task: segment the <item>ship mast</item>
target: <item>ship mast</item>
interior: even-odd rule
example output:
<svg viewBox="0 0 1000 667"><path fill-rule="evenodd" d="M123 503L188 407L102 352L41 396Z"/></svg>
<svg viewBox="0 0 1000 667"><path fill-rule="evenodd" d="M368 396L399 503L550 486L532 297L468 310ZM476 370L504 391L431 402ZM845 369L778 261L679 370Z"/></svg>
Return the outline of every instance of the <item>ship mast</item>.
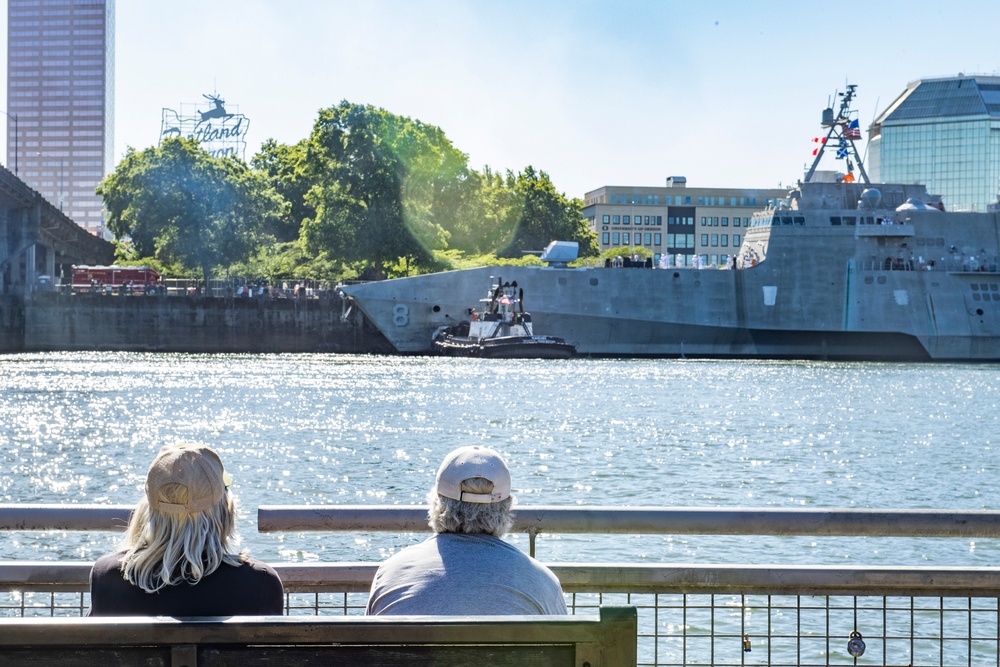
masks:
<svg viewBox="0 0 1000 667"><path fill-rule="evenodd" d="M839 93L841 103L838 115L834 119L832 107L823 111L822 126L828 129L826 137L820 140L815 159L804 180L810 182L828 145L833 138L837 138L837 159L847 159L847 169L848 175L844 180L853 180L853 165L851 159L851 154L858 166L863 184L868 184L869 180L854 140L862 138L857 118L852 119L850 105L856 91L856 84L849 84L845 93Z"/></svg>

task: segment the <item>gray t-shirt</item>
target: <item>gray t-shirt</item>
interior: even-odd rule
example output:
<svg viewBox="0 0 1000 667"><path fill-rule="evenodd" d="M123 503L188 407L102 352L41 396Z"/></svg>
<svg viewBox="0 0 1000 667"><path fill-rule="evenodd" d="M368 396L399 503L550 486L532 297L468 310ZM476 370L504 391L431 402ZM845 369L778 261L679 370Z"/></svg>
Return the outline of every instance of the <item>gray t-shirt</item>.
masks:
<svg viewBox="0 0 1000 667"><path fill-rule="evenodd" d="M366 613L370 615L559 615L568 613L559 581L549 569L502 539L484 534L437 533L420 544L408 547L386 560L379 568L373 581Z"/></svg>

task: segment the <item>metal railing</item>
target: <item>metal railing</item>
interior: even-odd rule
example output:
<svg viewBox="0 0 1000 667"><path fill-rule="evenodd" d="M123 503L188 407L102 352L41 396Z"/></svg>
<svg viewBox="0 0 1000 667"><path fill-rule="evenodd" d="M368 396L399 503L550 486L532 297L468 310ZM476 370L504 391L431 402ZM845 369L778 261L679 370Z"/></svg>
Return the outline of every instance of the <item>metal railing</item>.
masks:
<svg viewBox="0 0 1000 667"><path fill-rule="evenodd" d="M633 604L639 609L639 665L849 665L853 664L1000 665L1000 568L899 567L662 565L611 563L607 564L549 564L562 583L572 613L590 613L601 604ZM545 533L627 533L908 536L913 537L1000 537L1000 512L709 509L691 508L533 508L519 508L515 530L528 532L533 538ZM81 615L88 609L89 562L0 561L0 615ZM275 564L286 588L286 614L364 614L368 588L378 563ZM259 529L265 532L323 530L354 532L426 532L425 507L271 507L258 510ZM124 526L130 507L0 505L0 530L117 530ZM863 655L856 657L847 650L853 632L866 645Z"/></svg>
<svg viewBox="0 0 1000 667"><path fill-rule="evenodd" d="M754 509L744 508L607 507L603 506L582 507L537 506L516 508L513 531L529 534L531 555L535 555L537 536L544 534L672 534L728 535L995 538L1000 537L1000 511ZM361 505L297 506L260 506L256 514L259 532L424 532L428 531L426 506L383 506ZM123 531L133 507L124 505L0 504L0 531L21 530L56 530Z"/></svg>
<svg viewBox="0 0 1000 667"><path fill-rule="evenodd" d="M516 507L513 531L528 533L530 540L530 554L535 557L537 537L542 534L663 534L813 536L956 537L1000 538L1000 511L867 510L836 509L828 510L742 509L638 507L536 507ZM427 508L423 506L359 506L261 506L258 510L258 531L263 532L304 532L308 531L341 532L427 532ZM0 505L0 529L4 523Z"/></svg>

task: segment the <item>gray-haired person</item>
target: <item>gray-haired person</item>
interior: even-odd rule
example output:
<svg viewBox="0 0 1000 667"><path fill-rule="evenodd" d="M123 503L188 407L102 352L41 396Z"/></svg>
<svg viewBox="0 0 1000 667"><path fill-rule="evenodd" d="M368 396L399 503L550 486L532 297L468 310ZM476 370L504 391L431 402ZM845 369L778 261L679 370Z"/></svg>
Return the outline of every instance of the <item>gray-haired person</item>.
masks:
<svg viewBox="0 0 1000 667"><path fill-rule="evenodd" d="M502 539L513 525L510 472L498 453L486 447L470 446L457 449L446 456L437 473L435 487L428 496L430 507L427 518L435 534L423 542L406 548L391 557L380 566L373 580L366 613L377 615L556 615L568 613L559 581L549 569Z"/></svg>
<svg viewBox="0 0 1000 667"><path fill-rule="evenodd" d="M239 539L236 529L237 510L235 501L228 488L232 481L217 453L203 444L165 445L154 460L147 474L145 494L131 514L125 537L119 551L99 558L91 570L91 616L122 616L145 615L186 616L274 615L283 613L283 586L276 572L266 564L250 559L244 551L237 551Z"/></svg>

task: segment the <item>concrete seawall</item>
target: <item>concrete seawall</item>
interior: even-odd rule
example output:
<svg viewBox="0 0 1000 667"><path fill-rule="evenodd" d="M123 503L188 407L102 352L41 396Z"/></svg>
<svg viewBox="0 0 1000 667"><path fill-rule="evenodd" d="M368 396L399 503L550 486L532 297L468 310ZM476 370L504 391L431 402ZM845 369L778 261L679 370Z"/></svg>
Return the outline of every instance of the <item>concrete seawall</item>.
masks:
<svg viewBox="0 0 1000 667"><path fill-rule="evenodd" d="M281 353L300 352L391 353L394 349L355 307L343 319L344 303L340 297L317 299L260 299L256 298L72 295L37 293L28 297L0 296L0 352L75 351L142 351L208 353Z"/></svg>

